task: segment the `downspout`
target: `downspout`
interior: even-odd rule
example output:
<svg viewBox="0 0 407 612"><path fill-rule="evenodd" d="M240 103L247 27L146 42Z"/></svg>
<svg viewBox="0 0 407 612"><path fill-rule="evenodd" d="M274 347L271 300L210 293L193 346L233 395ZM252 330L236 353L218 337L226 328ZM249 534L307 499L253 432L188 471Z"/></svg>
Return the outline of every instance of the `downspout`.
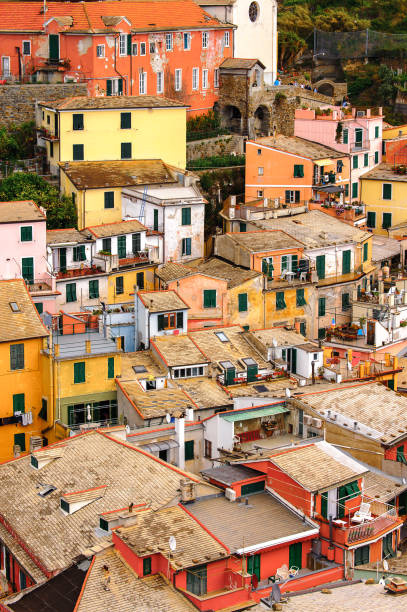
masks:
<svg viewBox="0 0 407 612"><path fill-rule="evenodd" d="M83 230L86 226L85 225L85 210L86 192L86 188L83 192L82 212L82 228Z"/></svg>
<svg viewBox="0 0 407 612"><path fill-rule="evenodd" d="M118 71L117 66L117 50L116 43L118 39L119 34L117 34L114 39L114 69L116 73L120 76L122 80L125 84L125 95L127 95L127 82L124 76Z"/></svg>
<svg viewBox="0 0 407 612"><path fill-rule="evenodd" d="M51 329L51 339L50 337L51 342L49 348L49 367L50 377L51 403L50 409L48 415L48 428L52 428L55 422L54 413L55 402L54 399L55 395L54 382L54 366L52 350L53 344L53 333ZM52 415L51 422L50 421L50 415Z"/></svg>
<svg viewBox="0 0 407 612"><path fill-rule="evenodd" d="M15 48L17 52L18 60L19 82L20 81L21 83L22 77L22 65L21 52L19 46L15 47Z"/></svg>
<svg viewBox="0 0 407 612"><path fill-rule="evenodd" d="M130 62L129 81L130 95L132 95L133 94L132 89L132 85L133 81L132 76L132 36L131 31L130 34L127 36L130 36Z"/></svg>
<svg viewBox="0 0 407 612"><path fill-rule="evenodd" d="M265 276L263 276L263 329L267 328L266 327L266 298L265 300L266 292L266 288L267 280Z"/></svg>

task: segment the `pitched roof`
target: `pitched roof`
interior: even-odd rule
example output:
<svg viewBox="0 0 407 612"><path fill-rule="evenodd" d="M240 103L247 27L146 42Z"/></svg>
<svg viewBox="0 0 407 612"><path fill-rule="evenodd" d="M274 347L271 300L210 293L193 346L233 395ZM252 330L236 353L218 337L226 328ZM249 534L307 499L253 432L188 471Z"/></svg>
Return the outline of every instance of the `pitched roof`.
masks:
<svg viewBox="0 0 407 612"><path fill-rule="evenodd" d="M149 504L151 508L157 509L177 497L181 478L197 479L162 461L145 452L97 431L87 433L69 438L51 448L59 448L62 454L37 470L30 466L30 455L0 465L0 488L8 493L0 498L0 513L17 535L48 571L60 570L71 564L72 560L88 548L104 540L94 533L99 524L99 514L126 507L131 502ZM105 485L104 495L71 514L65 515L60 508L60 497L69 492L87 490ZM45 497L38 495L44 485L52 485L56 488ZM34 452L38 460L48 448Z"/></svg>
<svg viewBox="0 0 407 612"><path fill-rule="evenodd" d="M141 578L137 576L116 552L112 547L100 554L96 555L87 575L87 579L77 603L76 612L99 612L103 611L118 612L152 611L157 612L190 612L196 609L191 603L171 586L161 575L157 574ZM106 589L103 580L107 573L109 580L109 588ZM108 567L108 572L103 568Z"/></svg>
<svg viewBox="0 0 407 612"><path fill-rule="evenodd" d="M364 494L372 499L376 501L388 503L389 502L402 493L407 490L407 482L406 484L401 481L382 472L372 471L370 468L364 477Z"/></svg>
<svg viewBox="0 0 407 612"><path fill-rule="evenodd" d="M198 270L206 274L214 276L228 281L228 288L234 288L248 281L263 276L258 272L238 266L215 257L211 257L210 259L198 265Z"/></svg>
<svg viewBox="0 0 407 612"><path fill-rule="evenodd" d="M29 222L42 221L46 222L46 217L32 200L26 200L24 201L18 201L0 202L0 223Z"/></svg>
<svg viewBox="0 0 407 612"><path fill-rule="evenodd" d="M171 566L177 570L227 557L227 550L213 537L193 518L182 508L178 506L174 506L155 512L145 512L141 513L135 525L117 529L116 534L139 556L158 552L166 558ZM175 553L171 553L168 544L169 535L175 536L177 547Z"/></svg>
<svg viewBox="0 0 407 612"><path fill-rule="evenodd" d="M226 58L219 67L225 69L239 69L248 70L257 64L261 66L264 70L265 67L263 63L258 59L229 58Z"/></svg>
<svg viewBox="0 0 407 612"><path fill-rule="evenodd" d="M189 307L177 293L173 290L165 290L161 291L139 291L137 294L144 305L152 313L156 313L174 310L181 310L189 309Z"/></svg>
<svg viewBox="0 0 407 612"><path fill-rule="evenodd" d="M278 327L265 329L253 330L247 335L252 336L267 347L273 347L276 341L278 347L286 345L291 346L298 346L306 343L306 338L297 332L280 327ZM319 349L317 345L315 349Z"/></svg>
<svg viewBox="0 0 407 612"><path fill-rule="evenodd" d="M277 230L263 231L265 230L236 233L228 233L227 236L233 241L251 252L259 252L285 249L304 248L304 244L282 230L276 229Z"/></svg>
<svg viewBox="0 0 407 612"><path fill-rule="evenodd" d="M1 30L6 31L30 31L43 32L44 21L50 21L53 17L63 27L69 27L69 32L116 32L121 20L106 20L106 17L124 17L129 21L132 31L165 31L189 29L216 28L222 29L233 27L228 24L223 24L206 12L191 0L142 0L137 2L123 1L119 4L114 1L100 3L92 2L68 3L48 2L46 16L43 15L43 2L0 2L0 14Z"/></svg>
<svg viewBox="0 0 407 612"><path fill-rule="evenodd" d="M233 398L230 397L216 381L205 376L204 377L177 379L173 381L177 386L185 391L192 399L198 408L199 409L204 409L220 407L233 407Z"/></svg>
<svg viewBox="0 0 407 612"><path fill-rule="evenodd" d="M12 280L0 280L0 342L4 342L44 337L49 335L43 324L36 308L35 308L23 279L16 279ZM10 304L14 302L18 305L18 312L13 312Z"/></svg>
<svg viewBox="0 0 407 612"><path fill-rule="evenodd" d="M94 189L108 187L125 187L141 185L176 183L177 180L163 161L158 160L128 160L80 162L58 163L61 170L78 189Z"/></svg>
<svg viewBox="0 0 407 612"><path fill-rule="evenodd" d="M308 491L312 492L323 491L346 482L351 482L364 474L368 471L356 461L329 444L323 441L308 446L298 447L272 456L268 459L276 465ZM271 478L276 474L272 473Z"/></svg>
<svg viewBox="0 0 407 612"><path fill-rule="evenodd" d="M153 346L167 365L169 367L207 363L209 358L200 350L189 336L190 335L180 335L176 336L170 335L168 336L159 336L154 339L152 343Z"/></svg>
<svg viewBox="0 0 407 612"><path fill-rule="evenodd" d="M308 158L315 161L327 158L335 158L333 159L347 157L347 154L338 151L330 147L296 136L287 136L280 134L277 135L258 138L253 144L258 146L258 144L285 152Z"/></svg>
<svg viewBox="0 0 407 612"><path fill-rule="evenodd" d="M119 235L136 232L146 231L147 228L137 220L131 220L127 221L123 221L114 223L97 225L98 226L89 226L82 231L86 232L88 230L97 238L107 237Z"/></svg>
<svg viewBox="0 0 407 612"><path fill-rule="evenodd" d="M193 402L180 388L166 388L145 392L137 381L118 381L119 388L123 390L142 418L147 420L161 417L165 417L167 413L174 417L181 417L187 408L192 407Z"/></svg>
<svg viewBox="0 0 407 612"><path fill-rule="evenodd" d="M353 431L355 420L357 424L357 434L381 441L385 444L390 445L400 438L407 437L407 398L387 388L380 383L372 382L347 386L325 391L320 393L305 393L299 398L301 402L320 414L322 418L329 419L330 415L337 415L334 424Z"/></svg>
<svg viewBox="0 0 407 612"><path fill-rule="evenodd" d="M366 172L360 176L360 180L369 180L388 181L403 182L407 182L407 175L403 174L399 174L394 170L394 164L386 163L379 164L369 171Z"/></svg>
<svg viewBox="0 0 407 612"><path fill-rule="evenodd" d="M370 233L353 226L347 224L338 219L331 217L320 211L316 210L312 210L307 213L298 214L291 217L282 217L274 219L260 220L255 220L251 223L258 227L266 230L277 229L283 230L303 243L304 247L309 249L318 248L351 242L362 242L372 236Z"/></svg>
<svg viewBox="0 0 407 612"><path fill-rule="evenodd" d="M165 283L192 275L196 273L196 269L191 267L176 263L168 262L159 268L155 270L155 275L159 278Z"/></svg>
<svg viewBox="0 0 407 612"><path fill-rule="evenodd" d="M48 245L70 244L75 243L82 243L89 242L89 239L81 232L74 228L67 228L65 229L59 229L47 230L46 235L46 240Z"/></svg>
<svg viewBox="0 0 407 612"><path fill-rule="evenodd" d="M187 105L179 101L156 96L142 95L144 96L117 96L95 97L81 96L65 98L61 100L48 102L44 101L37 103L41 106L61 111L81 110L112 109L134 109L157 108L163 108L176 107L183 108Z"/></svg>

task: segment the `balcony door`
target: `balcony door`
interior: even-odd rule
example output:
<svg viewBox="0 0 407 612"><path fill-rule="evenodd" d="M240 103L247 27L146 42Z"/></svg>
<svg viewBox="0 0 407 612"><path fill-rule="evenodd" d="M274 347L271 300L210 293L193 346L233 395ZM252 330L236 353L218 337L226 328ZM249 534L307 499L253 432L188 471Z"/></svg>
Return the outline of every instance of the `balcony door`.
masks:
<svg viewBox="0 0 407 612"><path fill-rule="evenodd" d="M355 147L361 148L362 147L363 139L363 129L359 128L356 128L355 131Z"/></svg>
<svg viewBox="0 0 407 612"><path fill-rule="evenodd" d="M59 61L59 35L50 34L49 37L49 59L52 61Z"/></svg>

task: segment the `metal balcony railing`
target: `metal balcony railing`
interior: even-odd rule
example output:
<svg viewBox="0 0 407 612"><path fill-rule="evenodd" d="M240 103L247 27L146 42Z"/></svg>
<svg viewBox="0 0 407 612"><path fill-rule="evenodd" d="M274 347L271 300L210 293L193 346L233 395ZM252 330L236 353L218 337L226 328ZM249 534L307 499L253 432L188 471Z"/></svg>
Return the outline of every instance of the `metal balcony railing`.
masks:
<svg viewBox="0 0 407 612"><path fill-rule="evenodd" d="M383 514L371 520L359 525L352 526L347 529L346 540L347 544L350 544L373 537L391 527L397 522L398 518L395 508L392 508Z"/></svg>

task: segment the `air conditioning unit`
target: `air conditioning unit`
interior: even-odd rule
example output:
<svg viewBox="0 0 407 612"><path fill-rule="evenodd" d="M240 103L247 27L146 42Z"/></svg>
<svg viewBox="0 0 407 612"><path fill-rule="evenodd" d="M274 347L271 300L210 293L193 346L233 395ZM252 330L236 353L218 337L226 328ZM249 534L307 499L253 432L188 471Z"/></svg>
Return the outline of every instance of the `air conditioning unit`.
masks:
<svg viewBox="0 0 407 612"><path fill-rule="evenodd" d="M312 424L315 428L319 428L318 429L322 427L322 421L320 419L314 418L312 420Z"/></svg>
<svg viewBox="0 0 407 612"><path fill-rule="evenodd" d="M357 111L356 116L359 117L364 117L365 115L365 111Z"/></svg>
<svg viewBox="0 0 407 612"><path fill-rule="evenodd" d="M225 496L229 501L234 502L236 499L236 491L230 488L226 488L225 491Z"/></svg>
<svg viewBox="0 0 407 612"><path fill-rule="evenodd" d="M305 425L311 425L313 420L313 418L309 415L304 415L303 417L303 421Z"/></svg>
<svg viewBox="0 0 407 612"><path fill-rule="evenodd" d="M32 436L30 439L30 452L31 452L40 448L42 448L43 442L43 438L40 436Z"/></svg>

